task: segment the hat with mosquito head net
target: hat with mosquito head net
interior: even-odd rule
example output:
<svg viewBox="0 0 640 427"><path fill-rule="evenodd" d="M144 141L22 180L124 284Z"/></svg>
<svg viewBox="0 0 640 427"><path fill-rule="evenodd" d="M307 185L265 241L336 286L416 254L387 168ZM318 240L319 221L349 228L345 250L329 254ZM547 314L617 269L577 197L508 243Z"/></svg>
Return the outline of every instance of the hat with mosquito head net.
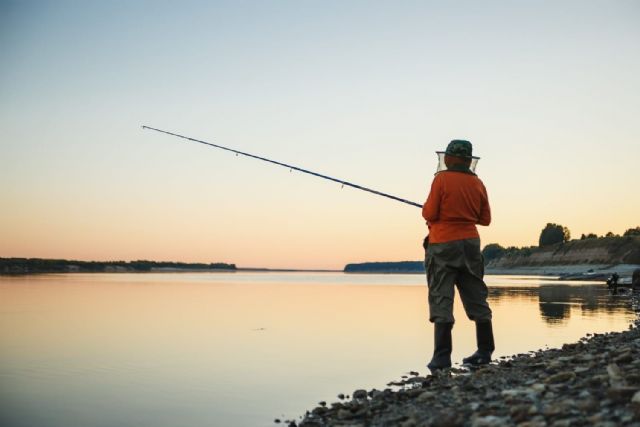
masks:
<svg viewBox="0 0 640 427"><path fill-rule="evenodd" d="M445 159L446 156L451 156L470 160L469 170L474 173L476 168L479 157L473 156L472 153L473 151L471 142L466 140L460 140L456 139L451 141L448 145L445 151L436 151L439 160L437 172L452 169L446 166Z"/></svg>

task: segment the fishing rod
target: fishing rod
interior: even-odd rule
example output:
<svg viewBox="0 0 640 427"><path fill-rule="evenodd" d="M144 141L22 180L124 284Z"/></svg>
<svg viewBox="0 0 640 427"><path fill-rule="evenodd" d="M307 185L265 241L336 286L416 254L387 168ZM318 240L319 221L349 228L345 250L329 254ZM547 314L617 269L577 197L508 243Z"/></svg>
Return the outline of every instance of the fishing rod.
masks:
<svg viewBox="0 0 640 427"><path fill-rule="evenodd" d="M332 181L354 188L391 199L410 205L422 208L422 205L408 200L404 199L385 193L356 184L328 176L315 172L291 165L266 158L219 145L189 137L175 133L155 128L143 125L142 130L147 129L173 136L212 147L217 148L235 153L237 155L242 155L274 164L321 178Z"/></svg>

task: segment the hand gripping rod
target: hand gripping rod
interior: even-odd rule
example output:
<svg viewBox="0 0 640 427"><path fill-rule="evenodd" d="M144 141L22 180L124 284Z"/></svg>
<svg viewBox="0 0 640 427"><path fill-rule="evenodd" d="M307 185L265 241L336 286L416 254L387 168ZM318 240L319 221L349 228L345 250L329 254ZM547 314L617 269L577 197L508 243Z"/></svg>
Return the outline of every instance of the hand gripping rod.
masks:
<svg viewBox="0 0 640 427"><path fill-rule="evenodd" d="M332 181L354 188L381 196L410 205L422 208L422 205L414 202L381 192L349 182L324 175L295 166L258 156L219 145L178 134L163 130L143 125L141 129L147 129L195 142L235 153L281 166L285 167L291 170L295 170L321 178Z"/></svg>

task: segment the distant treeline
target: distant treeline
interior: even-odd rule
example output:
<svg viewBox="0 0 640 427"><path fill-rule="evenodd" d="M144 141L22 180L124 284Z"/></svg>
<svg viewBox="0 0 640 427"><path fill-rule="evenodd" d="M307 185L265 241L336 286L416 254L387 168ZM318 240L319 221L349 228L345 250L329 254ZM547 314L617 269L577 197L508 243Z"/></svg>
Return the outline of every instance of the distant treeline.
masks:
<svg viewBox="0 0 640 427"><path fill-rule="evenodd" d="M601 259L584 259L580 262L588 263L592 262L619 263L640 263L640 256L638 244L638 237L640 237L640 227L629 228L621 236L610 232L600 236L594 233L582 234L580 239L571 239L571 234L568 228L558 224L548 223L540 234L538 246L520 247L504 247L496 243L492 243L485 246L482 251L486 264L494 264L501 259L518 259L521 265L524 259L544 253L553 253L553 255L564 255L569 252L574 252L590 250L592 255L596 255L594 250L600 250Z"/></svg>
<svg viewBox="0 0 640 427"><path fill-rule="evenodd" d="M216 263L193 263L171 262L163 262L143 260L131 261L87 261L52 259L26 258L0 258L0 274L48 273L87 272L148 272L154 269L199 270L236 270L236 264Z"/></svg>
<svg viewBox="0 0 640 427"><path fill-rule="evenodd" d="M640 264L640 236L621 236L575 239L541 247L526 247L520 248L512 247L504 248L497 244L488 244L483 250L486 265L490 268L504 269L526 267L585 264L602 264L606 265L627 264Z"/></svg>
<svg viewBox="0 0 640 427"><path fill-rule="evenodd" d="M591 233L581 235L580 239L571 239L570 231L561 225L550 223L545 226L540 235L539 246L519 247L504 247L496 243L492 243L485 246L482 251L484 257L485 265L496 268L515 268L525 266L538 266L564 264L570 265L575 264L640 264L640 227L630 228L621 235L617 235L610 232L602 236ZM343 271L349 273L421 273L425 271L423 261L404 261L400 262L368 262L346 265Z"/></svg>
<svg viewBox="0 0 640 427"><path fill-rule="evenodd" d="M349 273L420 273L425 271L424 264L422 261L403 261L399 262L371 262L347 264L344 269L344 272Z"/></svg>

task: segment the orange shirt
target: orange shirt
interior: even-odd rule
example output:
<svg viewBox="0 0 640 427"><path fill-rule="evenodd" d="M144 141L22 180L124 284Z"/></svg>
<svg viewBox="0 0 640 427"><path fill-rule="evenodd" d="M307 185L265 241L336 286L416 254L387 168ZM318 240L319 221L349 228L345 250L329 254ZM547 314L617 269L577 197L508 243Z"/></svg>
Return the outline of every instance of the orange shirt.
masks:
<svg viewBox="0 0 640 427"><path fill-rule="evenodd" d="M435 176L427 200L423 206L422 214L429 227L429 243L439 243L472 238L480 238L475 224L489 225L491 220L490 208L486 188L480 179L475 175L468 173L456 171L442 171Z"/></svg>

